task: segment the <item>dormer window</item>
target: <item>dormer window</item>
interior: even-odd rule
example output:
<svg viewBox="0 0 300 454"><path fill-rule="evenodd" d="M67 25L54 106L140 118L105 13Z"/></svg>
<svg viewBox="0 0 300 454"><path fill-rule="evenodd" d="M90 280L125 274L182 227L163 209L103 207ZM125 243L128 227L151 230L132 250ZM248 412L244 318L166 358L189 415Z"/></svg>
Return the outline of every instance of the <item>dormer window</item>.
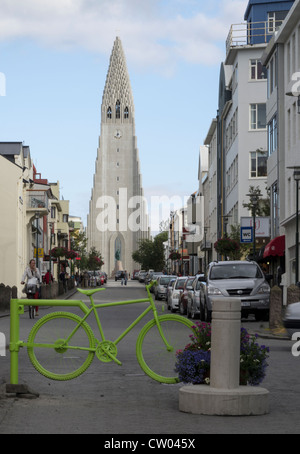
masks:
<svg viewBox="0 0 300 454"><path fill-rule="evenodd" d="M116 104L116 119L120 119L120 109L121 111L120 106L120 101L118 100Z"/></svg>
<svg viewBox="0 0 300 454"><path fill-rule="evenodd" d="M129 111L128 107L125 107L124 114L124 119L128 119L129 117Z"/></svg>
<svg viewBox="0 0 300 454"><path fill-rule="evenodd" d="M112 117L112 111L110 105L107 110L107 118L111 119Z"/></svg>

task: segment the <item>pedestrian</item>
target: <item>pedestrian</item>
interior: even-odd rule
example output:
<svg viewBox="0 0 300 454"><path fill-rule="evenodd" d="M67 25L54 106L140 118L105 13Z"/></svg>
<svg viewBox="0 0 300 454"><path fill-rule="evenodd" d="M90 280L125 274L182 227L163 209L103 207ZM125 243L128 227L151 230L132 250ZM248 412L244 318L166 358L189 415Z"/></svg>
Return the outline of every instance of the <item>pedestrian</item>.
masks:
<svg viewBox="0 0 300 454"><path fill-rule="evenodd" d="M61 270L61 274L60 272L59 278L62 283L64 292L66 292L67 291L66 286L66 275L65 270L62 266Z"/></svg>
<svg viewBox="0 0 300 454"><path fill-rule="evenodd" d="M34 259L30 259L29 265L26 269L23 275L21 283L23 286L25 283L25 293L27 294L27 298L30 299L38 299L39 295L39 288L41 280L41 276L38 268L36 268L36 263ZM39 307L37 305L35 308L35 315L38 316Z"/></svg>
<svg viewBox="0 0 300 454"><path fill-rule="evenodd" d="M51 283L49 282L53 282L53 276L51 272L49 271L51 270L47 270L47 271L44 277L43 281L48 285Z"/></svg>
<svg viewBox="0 0 300 454"><path fill-rule="evenodd" d="M125 274L123 270L121 273L121 285L123 286L125 279Z"/></svg>
<svg viewBox="0 0 300 454"><path fill-rule="evenodd" d="M127 285L128 279L128 274L126 270L125 269L124 277L124 281L125 285Z"/></svg>

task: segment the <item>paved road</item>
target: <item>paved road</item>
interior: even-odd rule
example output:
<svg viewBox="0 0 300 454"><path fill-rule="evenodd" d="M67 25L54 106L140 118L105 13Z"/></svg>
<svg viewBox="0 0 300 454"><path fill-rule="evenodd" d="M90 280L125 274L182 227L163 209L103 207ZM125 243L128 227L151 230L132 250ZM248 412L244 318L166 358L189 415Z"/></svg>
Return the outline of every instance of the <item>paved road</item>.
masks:
<svg viewBox="0 0 300 454"><path fill-rule="evenodd" d="M133 333L120 349L119 356L123 362L123 367L112 364L104 364L95 359L92 365L84 375L73 381L65 383L52 382L36 373L29 362L25 350L20 353L20 382L24 382L40 393L40 397L34 400L10 398L3 396L0 400L0 434L49 434L82 433L111 435L122 434L175 434L194 435L218 433L300 433L300 385L299 376L300 358L294 358L291 354L292 341L282 340L265 340L260 342L270 346L271 350L270 364L267 377L263 385L270 391L270 414L258 417L217 417L197 416L178 412L178 391L182 385L163 385L153 381L141 371L134 354L136 333ZM121 288L120 282L109 282L107 290L97 295L97 302L146 297L143 285L131 281L126 288ZM103 320L109 322L111 335L121 331L136 315L136 306L128 306L121 308L103 309ZM9 357L0 357L0 379L9 381ZM21 336L25 339L33 323L25 313L21 321ZM0 332L9 335L9 318L0 318ZM257 326L252 322L248 322L247 326ZM71 299L80 299L76 295Z"/></svg>

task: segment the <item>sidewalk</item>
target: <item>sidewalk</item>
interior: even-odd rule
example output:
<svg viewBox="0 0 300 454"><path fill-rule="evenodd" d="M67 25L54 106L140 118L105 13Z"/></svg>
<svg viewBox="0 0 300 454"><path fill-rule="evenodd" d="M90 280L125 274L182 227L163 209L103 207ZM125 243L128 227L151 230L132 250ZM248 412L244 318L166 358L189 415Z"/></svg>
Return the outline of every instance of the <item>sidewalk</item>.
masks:
<svg viewBox="0 0 300 454"><path fill-rule="evenodd" d="M255 335L256 334L261 338L265 339L290 340L290 338L285 328L281 327L279 328L272 329L268 328L261 328L256 330L250 331L250 333Z"/></svg>
<svg viewBox="0 0 300 454"><path fill-rule="evenodd" d="M70 298L77 292L77 288L75 287L74 289L70 290L65 293L61 295L58 295L56 299L55 297L54 299L59 300L66 300ZM7 317L11 316L9 311L2 311L4 312L0 312L0 318ZM26 298L20 298L26 300L28 299ZM36 301L38 301L37 299Z"/></svg>

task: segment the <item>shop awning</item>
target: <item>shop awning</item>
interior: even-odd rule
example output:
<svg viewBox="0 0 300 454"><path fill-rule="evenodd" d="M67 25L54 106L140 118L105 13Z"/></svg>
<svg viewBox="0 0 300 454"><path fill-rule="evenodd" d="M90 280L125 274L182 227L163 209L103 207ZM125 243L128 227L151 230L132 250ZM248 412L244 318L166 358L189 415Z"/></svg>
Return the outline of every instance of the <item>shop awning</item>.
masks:
<svg viewBox="0 0 300 454"><path fill-rule="evenodd" d="M273 239L270 243L267 244L265 248L263 257L266 258L272 256L277 256L281 257L285 255L285 235L283 235Z"/></svg>

